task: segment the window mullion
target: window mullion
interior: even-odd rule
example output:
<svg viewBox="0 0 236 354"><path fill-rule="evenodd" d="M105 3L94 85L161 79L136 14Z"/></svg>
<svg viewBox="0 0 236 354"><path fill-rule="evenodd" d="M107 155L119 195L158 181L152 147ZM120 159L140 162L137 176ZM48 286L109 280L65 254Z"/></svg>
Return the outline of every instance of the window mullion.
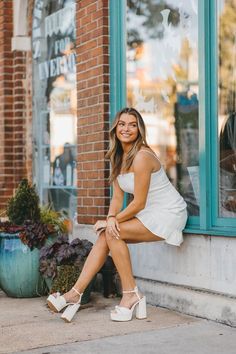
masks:
<svg viewBox="0 0 236 354"><path fill-rule="evenodd" d="M211 114L210 118L211 130L211 153L212 151L211 160L211 192L210 190L212 210L211 216L212 218L212 225L210 226L216 225L216 220L218 216L218 207L219 203L218 190L219 181L218 160L218 111L217 107L218 97L217 90L218 86L218 82L217 67L218 61L217 28L217 20L216 1L211 0L210 6L210 10L209 19L211 19L211 51L210 56L211 60L210 75L210 81L211 107Z"/></svg>
<svg viewBox="0 0 236 354"><path fill-rule="evenodd" d="M203 2L199 0L199 67L200 68L199 72L199 152L200 156L199 161L199 172L200 194L200 229L207 230L210 225L210 202L209 177L211 173L210 158L209 149L210 151L210 144L209 140L210 132L209 122L210 112L210 70L210 37L209 26L210 0L208 0Z"/></svg>
<svg viewBox="0 0 236 354"><path fill-rule="evenodd" d="M111 119L112 121L115 115L118 110L125 106L126 102L126 38L126 0L118 1L114 0L110 0L110 84L111 88L110 93L110 107Z"/></svg>

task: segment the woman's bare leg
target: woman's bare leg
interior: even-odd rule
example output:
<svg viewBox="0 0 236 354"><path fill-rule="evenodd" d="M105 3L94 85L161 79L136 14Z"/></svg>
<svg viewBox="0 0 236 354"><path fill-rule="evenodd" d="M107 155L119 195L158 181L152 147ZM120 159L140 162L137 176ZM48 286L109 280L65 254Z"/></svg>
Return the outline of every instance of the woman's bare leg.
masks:
<svg viewBox="0 0 236 354"><path fill-rule="evenodd" d="M129 250L127 244L128 243L150 242L163 240L163 239L153 234L143 226L143 225L138 219L134 218L130 220L122 223L120 223L120 239L117 239L106 232L106 236L107 244L111 252L112 257L115 264L118 272L120 276L123 290L130 290L134 289L136 283L133 275L131 262ZM133 303L137 301L137 296L132 293L130 294L124 294L121 300L120 306L131 307Z"/></svg>
<svg viewBox="0 0 236 354"><path fill-rule="evenodd" d="M105 234L103 231L100 235L96 242L93 246L86 260L80 275L74 286L81 294L95 275L101 268L106 260L109 250L106 240ZM74 302L78 301L78 294L71 290L63 295L67 302Z"/></svg>

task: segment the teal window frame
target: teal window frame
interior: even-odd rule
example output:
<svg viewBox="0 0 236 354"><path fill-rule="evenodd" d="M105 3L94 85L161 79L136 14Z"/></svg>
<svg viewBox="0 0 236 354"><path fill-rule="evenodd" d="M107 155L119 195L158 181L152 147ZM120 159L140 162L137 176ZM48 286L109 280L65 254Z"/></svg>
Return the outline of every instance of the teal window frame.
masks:
<svg viewBox="0 0 236 354"><path fill-rule="evenodd" d="M218 66L218 60L217 7L216 0L207 0L203 1L199 0L198 4L199 56L199 94L199 169L200 173L199 177L200 187L200 212L199 216L189 216L187 224L184 232L194 234L202 234L220 236L236 236L236 218L223 218L218 216L219 195L218 192L219 180L218 165L219 151L217 138L218 134L218 82L217 78ZM110 0L109 4L110 18L110 122L112 122L117 111L126 105L126 0Z"/></svg>

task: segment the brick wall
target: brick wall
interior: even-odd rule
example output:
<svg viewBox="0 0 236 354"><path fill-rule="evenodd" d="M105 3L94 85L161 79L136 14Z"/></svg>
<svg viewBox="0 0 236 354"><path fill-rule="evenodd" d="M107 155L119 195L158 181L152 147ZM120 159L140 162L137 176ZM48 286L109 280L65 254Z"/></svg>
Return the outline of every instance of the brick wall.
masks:
<svg viewBox="0 0 236 354"><path fill-rule="evenodd" d="M106 215L108 210L110 190L108 182L109 172L109 162L104 160L108 145L109 115L109 59L108 54L109 50L108 11L108 0L79 0L77 4L76 16L77 38L77 83L78 139L78 205L79 223L94 223L98 218ZM6 201L11 195L22 177L31 177L32 173L32 94L31 53L11 52L11 38L13 34L13 0L0 2L0 143L0 209L6 207ZM29 29L31 28L32 14L34 0L28 0L28 19Z"/></svg>
<svg viewBox="0 0 236 354"><path fill-rule="evenodd" d="M24 114L24 100L23 79L25 75L25 55L21 53L11 51L11 41L13 29L13 1L0 1L0 209L5 209L7 199L12 195L14 189L20 180L26 173L25 166L25 150L24 137L25 133Z"/></svg>
<svg viewBox="0 0 236 354"><path fill-rule="evenodd" d="M9 189L13 187L12 174L13 176L13 141L12 137L13 129L13 103L12 99L13 91L13 56L11 52L12 19L12 6L11 1L7 2L2 1L0 4L0 15L1 19L0 24L0 208L4 208L4 204L8 197L10 192Z"/></svg>
<svg viewBox="0 0 236 354"><path fill-rule="evenodd" d="M13 152L14 174L14 181L17 185L21 179L26 176L26 123L25 108L26 91L24 87L24 82L26 74L26 54L18 51L13 51L13 67L14 71L13 76L13 133Z"/></svg>
<svg viewBox="0 0 236 354"><path fill-rule="evenodd" d="M109 162L103 160L108 147L109 113L109 69L108 46L109 42L108 19L108 0L82 0L78 2L76 15L77 23L77 49L77 78L78 144L78 219L79 223L86 224L94 223L98 218L106 215L108 210L110 189L108 184L109 170Z"/></svg>

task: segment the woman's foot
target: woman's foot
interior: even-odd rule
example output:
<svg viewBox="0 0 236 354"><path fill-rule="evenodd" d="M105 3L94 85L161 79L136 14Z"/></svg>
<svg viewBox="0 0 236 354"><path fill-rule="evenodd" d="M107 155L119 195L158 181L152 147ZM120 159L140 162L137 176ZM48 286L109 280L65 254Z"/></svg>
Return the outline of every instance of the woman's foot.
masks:
<svg viewBox="0 0 236 354"><path fill-rule="evenodd" d="M124 293L122 297L121 301L119 305L121 307L126 307L130 309L139 299L136 293ZM139 297L142 298L142 294L138 291Z"/></svg>
<svg viewBox="0 0 236 354"><path fill-rule="evenodd" d="M110 314L111 320L116 321L129 321L132 319L133 311L136 310L136 318L141 319L143 319L147 317L146 306L146 297L141 294L138 290L137 286L132 290L125 290L123 291L123 295L120 304L114 307L116 308L110 312Z"/></svg>
<svg viewBox="0 0 236 354"><path fill-rule="evenodd" d="M47 303L51 310L55 311L53 312L58 312L70 304L76 304L79 302L80 302L82 295L76 288L73 288L66 293L62 295L59 294L61 293L54 293L50 295L49 296L47 299Z"/></svg>
<svg viewBox="0 0 236 354"><path fill-rule="evenodd" d="M70 290L64 294L63 295L63 296L65 299L67 303L76 303L80 300L80 296L79 294L81 292L77 291L80 292L78 293L72 288L71 290Z"/></svg>
<svg viewBox="0 0 236 354"><path fill-rule="evenodd" d="M79 292L80 294L79 290L77 293L75 290L75 288L73 288L71 289L67 292L60 296L63 296L67 303L77 303L79 301L80 297ZM52 295L56 298L58 293L53 293Z"/></svg>
<svg viewBox="0 0 236 354"><path fill-rule="evenodd" d="M80 308L81 300L83 293L80 293L74 286L70 291L65 294L64 295L65 299L70 303L69 305L63 313L61 317L65 322L71 322L76 313L79 309Z"/></svg>

